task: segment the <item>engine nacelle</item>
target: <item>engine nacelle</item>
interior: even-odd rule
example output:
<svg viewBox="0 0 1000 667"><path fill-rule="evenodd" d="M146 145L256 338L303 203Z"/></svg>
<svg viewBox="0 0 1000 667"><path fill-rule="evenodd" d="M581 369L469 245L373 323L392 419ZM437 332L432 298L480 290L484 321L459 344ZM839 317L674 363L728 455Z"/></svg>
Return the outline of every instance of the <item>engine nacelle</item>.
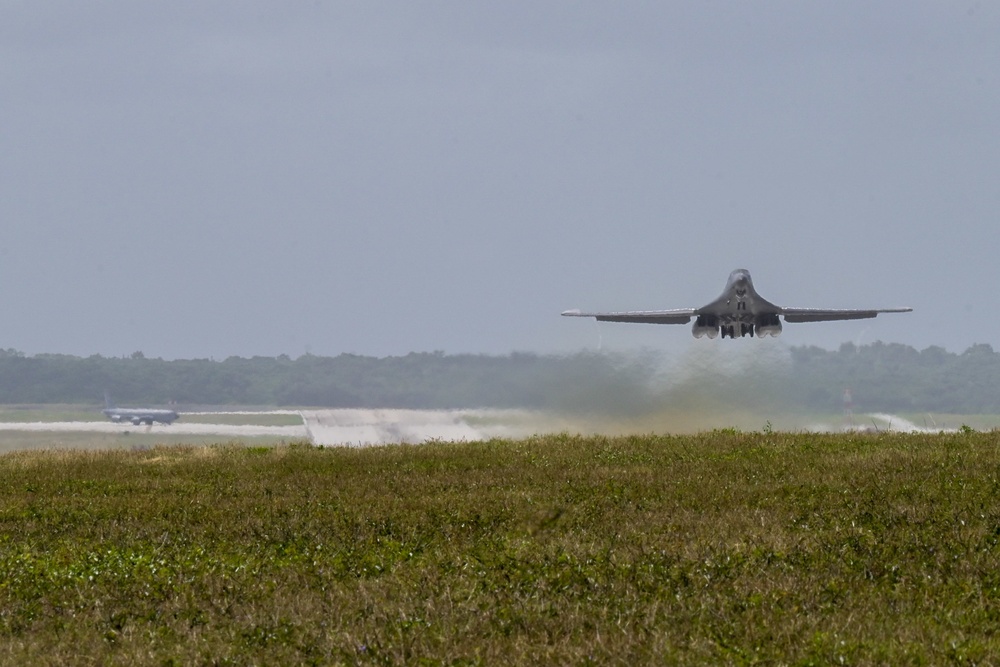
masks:
<svg viewBox="0 0 1000 667"><path fill-rule="evenodd" d="M715 339L719 334L719 327L705 326L701 326L695 325L692 329L692 333L695 338L701 338L706 336L711 339Z"/></svg>
<svg viewBox="0 0 1000 667"><path fill-rule="evenodd" d="M755 326L756 335L762 338L766 336L776 337L780 335L782 330L782 324L777 314L768 314L758 316Z"/></svg>
<svg viewBox="0 0 1000 667"><path fill-rule="evenodd" d="M701 338L706 336L711 339L716 338L720 332L718 320L715 316L707 315L698 315L692 329L692 333L695 338Z"/></svg>

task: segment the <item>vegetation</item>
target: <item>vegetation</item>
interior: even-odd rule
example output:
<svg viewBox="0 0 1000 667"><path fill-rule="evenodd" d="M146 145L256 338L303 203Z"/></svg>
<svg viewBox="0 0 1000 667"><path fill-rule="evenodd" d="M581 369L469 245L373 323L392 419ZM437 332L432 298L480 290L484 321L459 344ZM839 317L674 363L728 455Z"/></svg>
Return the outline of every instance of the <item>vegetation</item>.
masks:
<svg viewBox="0 0 1000 667"><path fill-rule="evenodd" d="M79 405L45 404L37 404L33 405L0 405L0 423L20 423L42 421L72 421L95 422L103 421L107 419L99 410Z"/></svg>
<svg viewBox="0 0 1000 667"><path fill-rule="evenodd" d="M933 346L920 351L906 345L877 343L860 347L845 342L836 353L814 347L791 348L792 378L789 388L802 396L803 402L811 406L835 405L846 388L851 388L855 402L875 410L887 412L926 411L974 414L1000 414L1000 394L994 389L1000 382L1000 355L987 344L974 345L961 354L950 353L942 348Z"/></svg>
<svg viewBox="0 0 1000 667"><path fill-rule="evenodd" d="M309 447L168 447L146 451L18 453L0 457L0 659L5 664L915 664L993 664L1000 661L1000 456L996 433L966 432L936 435L784 434L766 427L764 432L717 431L697 436L598 437L548 436L522 440L353 449Z"/></svg>
<svg viewBox="0 0 1000 667"><path fill-rule="evenodd" d="M215 434L195 434L166 432L161 429L155 430L145 426L107 432L93 431L52 431L6 430L0 433L0 455L17 451L76 450L120 450L124 451L147 450L160 446L207 446L219 443L222 436ZM241 446L274 446L287 444L290 438L273 435L240 436L239 440L230 441Z"/></svg>
<svg viewBox="0 0 1000 667"><path fill-rule="evenodd" d="M97 405L107 390L124 403L152 405L179 404L183 409L200 405L436 408L524 408L556 411L599 412L632 416L671 406L716 402L752 410L770 404L801 411L839 412L845 388L851 390L858 410L872 412L1000 414L1000 356L988 345L975 345L959 355L934 346L921 351L905 345L877 343L858 347L848 342L835 352L813 347L754 346L754 341L741 341L732 346L706 345L679 359L665 359L650 352L634 355L581 352L565 356L519 353L503 356L414 353L400 357L375 358L348 354L328 356L230 358L223 361L150 359L138 352L125 358L87 357L48 354L29 357L14 350L0 350L0 404L53 403ZM736 364L726 362L733 349L749 350Z"/></svg>
<svg viewBox="0 0 1000 667"><path fill-rule="evenodd" d="M10 350L0 353L0 404L37 403L93 403L108 392L122 402L147 404L220 405L283 405L340 407L462 408L471 407L526 407L551 408L593 392L595 387L618 391L617 404L648 402L646 389L656 367L647 360L586 353L566 357L513 354L508 356L417 354L382 359L346 354L334 358L306 355L294 360L287 357L243 359L235 356L224 361L150 359L136 353L127 358L77 357L66 355L37 355L31 358Z"/></svg>

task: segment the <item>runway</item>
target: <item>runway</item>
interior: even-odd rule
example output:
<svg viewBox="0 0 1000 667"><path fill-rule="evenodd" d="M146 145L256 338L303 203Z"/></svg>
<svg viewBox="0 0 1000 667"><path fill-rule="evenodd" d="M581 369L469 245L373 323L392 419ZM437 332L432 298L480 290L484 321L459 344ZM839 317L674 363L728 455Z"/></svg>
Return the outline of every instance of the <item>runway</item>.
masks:
<svg viewBox="0 0 1000 667"><path fill-rule="evenodd" d="M417 444L434 440L451 441L476 441L499 437L523 437L538 432L540 421L538 415L526 411L508 410L423 410L389 409L328 409L300 411L313 444L357 446L400 443Z"/></svg>
<svg viewBox="0 0 1000 667"><path fill-rule="evenodd" d="M138 432L161 433L175 435L215 435L235 437L244 436L268 436L285 437L291 440L308 438L305 425L285 426L239 425L227 424L184 424L178 421L170 425L156 424L151 427L108 422L75 421L77 422L0 422L0 431L59 432L63 433L70 432L117 433Z"/></svg>
<svg viewBox="0 0 1000 667"><path fill-rule="evenodd" d="M365 446L404 443L418 444L429 441L472 441L500 437L522 437L544 430L540 416L529 412L512 410L488 410L313 409L301 410L198 412L182 413L177 421L169 425L157 423L152 426L138 426L107 421L66 421L0 422L0 432L102 433L109 434L139 433L168 436L218 436L226 438L265 436L280 438L287 441L308 440L317 445L334 446ZM232 421L231 416L245 416L252 422L255 415L299 415L304 423L296 425L265 425L218 423L201 423L215 415L230 417L219 421ZM200 417L198 423L184 422L184 415Z"/></svg>
<svg viewBox="0 0 1000 667"><path fill-rule="evenodd" d="M166 442L183 442L183 435L203 441L219 436L220 441L261 436L284 442L309 441L316 445L357 447L403 443L418 444L434 441L477 441L495 438L524 438L535 434L561 432L615 434L634 432L695 432L709 427L681 429L669 420L662 422L603 422L521 410L304 409L298 410L202 412L182 413L178 421L170 425L137 426L107 421L23 422L0 422L0 452L7 445L19 448L16 432L65 434L88 433L113 435L142 434L147 440L162 436ZM814 432L835 432L847 430L863 430L909 432L935 432L955 429L936 424L922 427L896 415L855 415L858 426L832 423L800 423L787 429ZM254 420L268 422L261 415L297 415L303 422L299 424L271 425L253 424ZM210 423L216 414L221 422L242 420L250 423ZM199 417L196 422L184 422L184 415ZM35 438L39 446L45 443L42 435ZM60 435L60 440L71 439L76 436Z"/></svg>

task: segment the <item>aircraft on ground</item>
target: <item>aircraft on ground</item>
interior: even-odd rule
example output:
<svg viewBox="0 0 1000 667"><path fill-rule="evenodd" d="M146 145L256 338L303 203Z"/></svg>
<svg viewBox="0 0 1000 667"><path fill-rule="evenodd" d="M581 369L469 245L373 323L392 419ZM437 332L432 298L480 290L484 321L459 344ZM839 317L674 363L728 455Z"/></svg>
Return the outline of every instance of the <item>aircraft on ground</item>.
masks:
<svg viewBox="0 0 1000 667"><path fill-rule="evenodd" d="M147 408L120 408L116 407L106 394L105 396L106 408L101 412L114 423L130 422L137 427L144 423L151 427L155 421L168 425L179 418L179 414L175 410Z"/></svg>
<svg viewBox="0 0 1000 667"><path fill-rule="evenodd" d="M783 308L764 299L755 291L749 271L737 268L730 275L724 290L717 299L700 308L651 311L583 312L579 310L563 311L562 316L585 317L595 317L597 321L661 324L685 324L695 317L692 333L697 339L705 336L714 339L721 333L722 338L742 337L755 334L759 337L780 335L782 328L780 316L787 322L809 322L874 318L880 313L910 312L913 308L867 309L839 309Z"/></svg>

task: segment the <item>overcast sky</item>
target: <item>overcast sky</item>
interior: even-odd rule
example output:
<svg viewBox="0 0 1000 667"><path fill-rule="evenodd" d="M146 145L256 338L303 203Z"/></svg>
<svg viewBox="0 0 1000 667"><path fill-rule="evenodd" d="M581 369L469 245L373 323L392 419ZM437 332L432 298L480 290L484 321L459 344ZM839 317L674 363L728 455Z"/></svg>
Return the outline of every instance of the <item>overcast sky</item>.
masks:
<svg viewBox="0 0 1000 667"><path fill-rule="evenodd" d="M646 346L671 350L692 346L821 345L880 340L960 352L975 342L1000 347L1000 5L983 2L394 2L108 1L87 3L0 0L0 346L23 351L184 358L351 353L382 356L424 351L501 353ZM700 306L716 297L736 267L750 269L759 292L778 305L810 307L914 307L914 313L857 322L787 325L779 340L693 340L689 326L602 324L558 315L563 309L653 309Z"/></svg>

